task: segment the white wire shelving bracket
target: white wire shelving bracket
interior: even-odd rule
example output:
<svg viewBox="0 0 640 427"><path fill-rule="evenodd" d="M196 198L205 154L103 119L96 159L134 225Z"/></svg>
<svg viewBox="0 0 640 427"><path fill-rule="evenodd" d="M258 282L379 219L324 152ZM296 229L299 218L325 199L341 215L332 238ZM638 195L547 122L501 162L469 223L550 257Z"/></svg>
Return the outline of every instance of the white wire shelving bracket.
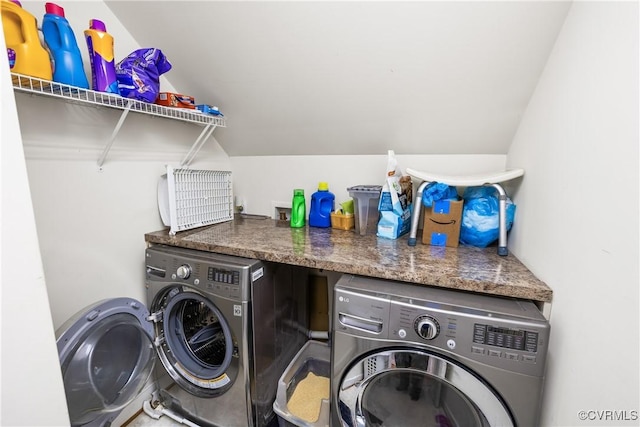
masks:
<svg viewBox="0 0 640 427"><path fill-rule="evenodd" d="M85 89L11 72L13 88L17 91L63 99L67 102L77 104L111 108L123 111L102 153L97 162L99 167L103 165L114 142L129 112L133 112L197 124L205 127L192 146L188 153L181 163L181 167L188 167L206 141L217 127L226 127L226 120L222 117L205 114L197 110L166 107L161 105L139 101L122 97L118 95Z"/></svg>
<svg viewBox="0 0 640 427"><path fill-rule="evenodd" d="M217 126L214 124L208 124L202 131L196 141L192 146L190 150L181 162L180 167L188 167L191 163L208 138L209 138Z"/></svg>

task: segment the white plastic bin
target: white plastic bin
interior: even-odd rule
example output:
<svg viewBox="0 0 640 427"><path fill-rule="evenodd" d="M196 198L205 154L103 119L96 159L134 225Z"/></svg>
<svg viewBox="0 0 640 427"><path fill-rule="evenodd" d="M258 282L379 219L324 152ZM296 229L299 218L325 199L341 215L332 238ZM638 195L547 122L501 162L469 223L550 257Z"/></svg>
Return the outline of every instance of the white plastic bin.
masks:
<svg viewBox="0 0 640 427"><path fill-rule="evenodd" d="M273 405L274 412L278 415L279 427L286 427L294 426L303 427L328 427L330 420L330 398L321 400L320 414L317 421L312 423L299 418L294 415L288 410L287 405L290 398L293 394L298 383L304 379L310 371L317 376L330 377L330 348L328 344L319 341L309 340L302 348L288 366L281 377L278 384L276 399Z"/></svg>

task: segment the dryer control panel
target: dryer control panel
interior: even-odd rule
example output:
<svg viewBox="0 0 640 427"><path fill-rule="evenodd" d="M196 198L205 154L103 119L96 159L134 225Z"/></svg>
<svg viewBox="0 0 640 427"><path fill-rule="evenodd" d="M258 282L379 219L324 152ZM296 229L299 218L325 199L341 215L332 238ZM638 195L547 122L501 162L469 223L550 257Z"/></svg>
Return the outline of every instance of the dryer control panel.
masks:
<svg viewBox="0 0 640 427"><path fill-rule="evenodd" d="M388 340L390 344L412 346L416 345L462 359L470 359L511 371L531 375L543 375L549 334L549 325L533 302L465 293L416 285L351 276L351 280L339 281L335 288L334 319L335 330L363 337L369 337L379 340Z"/></svg>

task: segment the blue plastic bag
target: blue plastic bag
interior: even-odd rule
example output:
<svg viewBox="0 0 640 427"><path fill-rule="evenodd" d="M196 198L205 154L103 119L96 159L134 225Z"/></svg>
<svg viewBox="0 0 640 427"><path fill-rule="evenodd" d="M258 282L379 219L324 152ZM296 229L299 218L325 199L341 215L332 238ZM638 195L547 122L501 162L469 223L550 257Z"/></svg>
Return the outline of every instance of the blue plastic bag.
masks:
<svg viewBox="0 0 640 427"><path fill-rule="evenodd" d="M172 66L160 49L152 48L142 48L134 51L116 65L116 73L120 94L126 98L131 98L149 103L153 103L156 99L160 90L159 76L169 71Z"/></svg>
<svg viewBox="0 0 640 427"><path fill-rule="evenodd" d="M468 187L463 194L464 205L462 215L460 237L460 242L464 244L479 247L487 247L499 238L499 202L497 190L494 187L486 186L480 187ZM507 197L506 204L506 225L507 231L511 229L515 217L516 205Z"/></svg>
<svg viewBox="0 0 640 427"><path fill-rule="evenodd" d="M433 203L442 200L457 200L458 196L456 187L452 187L446 184L437 182L430 182L423 191L422 196L422 203L425 207L429 207L433 206Z"/></svg>

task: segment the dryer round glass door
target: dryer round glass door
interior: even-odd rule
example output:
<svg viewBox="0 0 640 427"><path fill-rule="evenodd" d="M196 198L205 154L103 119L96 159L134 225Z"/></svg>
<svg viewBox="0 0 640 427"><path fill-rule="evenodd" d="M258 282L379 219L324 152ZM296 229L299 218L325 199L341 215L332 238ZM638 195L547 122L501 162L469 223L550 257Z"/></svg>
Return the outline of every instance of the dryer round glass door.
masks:
<svg viewBox="0 0 640 427"><path fill-rule="evenodd" d="M343 425L354 426L399 426L406 427L432 425L452 427L493 426L509 427L514 425L509 411L493 389L467 370L451 361L426 351L401 349L377 352L362 358L352 365L342 379L338 392L338 409Z"/></svg>
<svg viewBox="0 0 640 427"><path fill-rule="evenodd" d="M165 368L174 381L192 394L199 397L212 397L223 393L230 388L237 376L238 371L237 342L229 326L220 309L209 299L195 289L185 286L177 285L166 288L155 297L151 307L155 324L156 344L159 357Z"/></svg>
<svg viewBox="0 0 640 427"><path fill-rule="evenodd" d="M70 419L72 426L87 425L108 425L127 404L131 403L140 392L151 375L155 359L155 353L151 338L152 330L147 318L149 314L145 306L136 300L129 298L117 298L97 303L79 312L58 329L56 333L58 350Z"/></svg>

